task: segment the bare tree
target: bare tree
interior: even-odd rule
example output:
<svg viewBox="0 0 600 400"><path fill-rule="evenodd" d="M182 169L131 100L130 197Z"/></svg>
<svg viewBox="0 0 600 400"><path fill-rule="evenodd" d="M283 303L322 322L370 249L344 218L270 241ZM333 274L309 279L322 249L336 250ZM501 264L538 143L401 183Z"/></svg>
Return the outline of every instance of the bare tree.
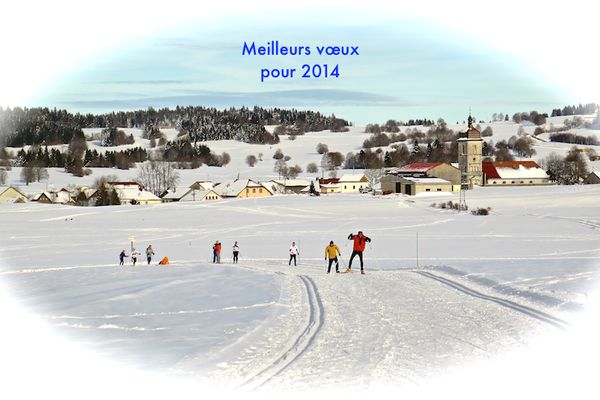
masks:
<svg viewBox="0 0 600 400"><path fill-rule="evenodd" d="M105 186L107 182L113 182L118 181L118 177L115 175L107 175L105 176L101 176L95 179L95 180L92 186L93 188L98 189Z"/></svg>
<svg viewBox="0 0 600 400"><path fill-rule="evenodd" d="M227 165L231 161L231 157L227 152L223 152L219 159L221 166L223 166Z"/></svg>
<svg viewBox="0 0 600 400"><path fill-rule="evenodd" d="M289 168L288 169L288 174L291 179L295 179L301 172L302 174L302 168L298 165L296 165Z"/></svg>
<svg viewBox="0 0 600 400"><path fill-rule="evenodd" d="M322 143L318 143L316 150L318 154L324 154L328 152L328 147L327 145Z"/></svg>
<svg viewBox="0 0 600 400"><path fill-rule="evenodd" d="M274 168L274 172L278 173L279 178L281 179L282 177L286 180L289 175L289 170L286 163L283 159L277 159L275 163Z"/></svg>
<svg viewBox="0 0 600 400"><path fill-rule="evenodd" d="M32 182L38 182L42 180L48 179L49 175L46 168L45 168L37 161L32 161L24 165L21 172L21 177L24 182L28 185Z"/></svg>
<svg viewBox="0 0 600 400"><path fill-rule="evenodd" d="M311 173L317 173L318 171L318 167L316 163L309 163L306 168L306 172Z"/></svg>
<svg viewBox="0 0 600 400"><path fill-rule="evenodd" d="M385 175L385 171L382 167L378 169L367 169L363 172L369 181L369 186L372 188L381 181L381 178Z"/></svg>
<svg viewBox="0 0 600 400"><path fill-rule="evenodd" d="M149 191L158 196L167 189L175 187L179 180L179 176L172 163L161 161L149 161L141 165L138 177L139 182Z"/></svg>
<svg viewBox="0 0 600 400"><path fill-rule="evenodd" d="M274 159L278 160L284 158L284 155L281 149L277 149L273 156Z"/></svg>
<svg viewBox="0 0 600 400"><path fill-rule="evenodd" d="M257 157L253 155L248 155L246 158L246 162L249 167L254 167L257 161Z"/></svg>

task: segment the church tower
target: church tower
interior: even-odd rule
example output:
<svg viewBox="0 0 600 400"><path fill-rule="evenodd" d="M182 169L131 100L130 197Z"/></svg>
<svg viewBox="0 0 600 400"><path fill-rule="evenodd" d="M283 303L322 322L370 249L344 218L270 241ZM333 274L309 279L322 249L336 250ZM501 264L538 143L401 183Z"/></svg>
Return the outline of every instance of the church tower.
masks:
<svg viewBox="0 0 600 400"><path fill-rule="evenodd" d="M469 112L468 123L468 127L467 131L460 134L458 141L458 160L461 173L461 184L466 188L472 189L473 185L482 185L483 181L482 166L482 151L483 141L480 133L477 129L473 127L473 119Z"/></svg>

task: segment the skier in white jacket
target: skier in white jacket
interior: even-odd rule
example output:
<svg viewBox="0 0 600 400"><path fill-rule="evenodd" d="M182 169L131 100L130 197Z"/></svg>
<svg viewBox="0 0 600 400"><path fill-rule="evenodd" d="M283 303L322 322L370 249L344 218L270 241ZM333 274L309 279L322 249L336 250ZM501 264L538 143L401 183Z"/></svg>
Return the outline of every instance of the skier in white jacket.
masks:
<svg viewBox="0 0 600 400"><path fill-rule="evenodd" d="M292 242L291 246L289 250L290 257L288 265L291 266L292 259L294 262L294 266L296 266L296 258L298 254L299 256L299 250L295 243L296 242Z"/></svg>

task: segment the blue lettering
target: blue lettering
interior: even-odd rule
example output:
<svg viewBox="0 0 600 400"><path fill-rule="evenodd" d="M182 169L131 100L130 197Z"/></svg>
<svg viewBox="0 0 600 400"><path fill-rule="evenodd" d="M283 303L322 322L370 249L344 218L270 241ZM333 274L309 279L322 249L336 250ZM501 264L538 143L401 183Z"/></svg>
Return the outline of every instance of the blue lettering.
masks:
<svg viewBox="0 0 600 400"><path fill-rule="evenodd" d="M242 55L256 55L256 47L254 42L252 42L252 44L249 48L246 42L244 42L242 53Z"/></svg>

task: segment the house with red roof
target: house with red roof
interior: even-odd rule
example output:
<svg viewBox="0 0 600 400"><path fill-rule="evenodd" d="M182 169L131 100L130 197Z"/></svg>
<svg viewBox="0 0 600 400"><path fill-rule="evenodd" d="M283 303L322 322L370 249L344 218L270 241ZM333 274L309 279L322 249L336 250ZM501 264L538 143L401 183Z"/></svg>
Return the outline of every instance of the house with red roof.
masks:
<svg viewBox="0 0 600 400"><path fill-rule="evenodd" d="M340 178L320 178L319 181L319 189L322 194L335 193L340 193L341 189Z"/></svg>
<svg viewBox="0 0 600 400"><path fill-rule="evenodd" d="M546 172L535 161L505 161L501 162L482 162L483 178L483 186L517 186L540 185L549 185L549 177Z"/></svg>

